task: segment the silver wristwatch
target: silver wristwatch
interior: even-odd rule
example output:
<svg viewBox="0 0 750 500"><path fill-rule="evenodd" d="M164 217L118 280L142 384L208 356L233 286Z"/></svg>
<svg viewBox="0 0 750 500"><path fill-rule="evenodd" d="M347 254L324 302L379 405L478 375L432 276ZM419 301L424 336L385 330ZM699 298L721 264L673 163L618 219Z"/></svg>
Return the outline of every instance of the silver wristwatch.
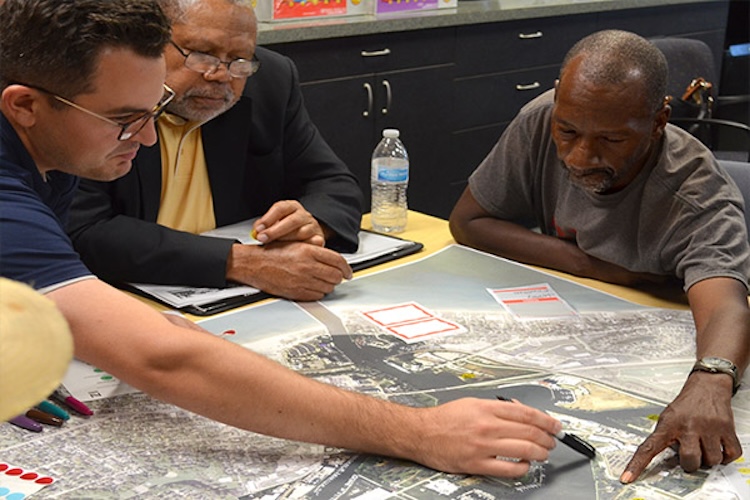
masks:
<svg viewBox="0 0 750 500"><path fill-rule="evenodd" d="M712 373L723 373L731 376L733 381L733 395L736 393L740 385L737 366L732 362L726 359L718 357L703 357L695 363L690 373L697 371L702 371Z"/></svg>

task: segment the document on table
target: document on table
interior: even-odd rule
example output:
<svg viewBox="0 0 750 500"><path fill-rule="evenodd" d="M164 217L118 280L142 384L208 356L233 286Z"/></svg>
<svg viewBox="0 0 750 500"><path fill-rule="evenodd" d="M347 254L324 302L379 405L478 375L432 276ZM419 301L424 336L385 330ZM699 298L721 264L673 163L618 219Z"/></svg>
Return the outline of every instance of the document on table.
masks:
<svg viewBox="0 0 750 500"><path fill-rule="evenodd" d="M555 291L547 282L533 285L499 289L487 289L493 298L510 313L519 320L526 320L571 317L575 317L579 314L561 297Z"/></svg>
<svg viewBox="0 0 750 500"><path fill-rule="evenodd" d="M63 379L63 385L67 391L77 399L84 402L94 401L100 399L138 392L138 390L96 367L80 360L74 358L69 365L66 373Z"/></svg>
<svg viewBox="0 0 750 500"><path fill-rule="evenodd" d="M127 286L137 293L156 300L169 306L199 316L214 314L270 297L270 295L256 288L238 285L225 288L211 288L131 283ZM360 270L418 252L424 246L420 243L392 236L361 230L359 234L359 249L354 253L341 254L355 271ZM206 236L233 239L245 244L260 244L251 234L253 219L201 233Z"/></svg>

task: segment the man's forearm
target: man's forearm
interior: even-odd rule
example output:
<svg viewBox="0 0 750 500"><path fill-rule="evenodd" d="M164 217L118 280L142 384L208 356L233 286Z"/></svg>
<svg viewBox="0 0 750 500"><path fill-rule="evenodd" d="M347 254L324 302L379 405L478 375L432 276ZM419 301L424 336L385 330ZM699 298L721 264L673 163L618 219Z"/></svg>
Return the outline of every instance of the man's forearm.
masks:
<svg viewBox="0 0 750 500"><path fill-rule="evenodd" d="M462 229L453 231L455 237L459 242L512 260L557 270L574 275L622 285L632 285L648 281L659 281L665 278L645 273L638 273L630 271L616 264L610 263L587 254L574 243L552 236L541 234L514 223L489 216L474 219L463 225Z"/></svg>
<svg viewBox="0 0 750 500"><path fill-rule="evenodd" d="M528 264L555 269L577 275L587 276L587 256L573 244L558 238L538 233L515 223L488 216L476 218L462 225L462 229L452 231L457 242L510 259Z"/></svg>
<svg viewBox="0 0 750 500"><path fill-rule="evenodd" d="M124 216L120 216L88 228L76 237L75 246L87 266L100 278L113 283L136 282L172 285L218 287L226 285L225 268L231 240L201 236L171 229L158 224Z"/></svg>
<svg viewBox="0 0 750 500"><path fill-rule="evenodd" d="M86 280L49 293L70 323L74 338L76 356L102 369L152 396L233 426L279 437L404 456L401 444L407 442L408 429L403 414L417 410L393 405L388 412L379 407L388 403L346 391L308 379L256 353L206 333L177 326L146 305L96 280Z"/></svg>
<svg viewBox="0 0 750 500"><path fill-rule="evenodd" d="M747 291L740 281L726 276L702 280L689 288L688 297L696 325L696 359L708 356L714 356L729 359L737 366L741 378L750 361L750 308L747 301Z"/></svg>

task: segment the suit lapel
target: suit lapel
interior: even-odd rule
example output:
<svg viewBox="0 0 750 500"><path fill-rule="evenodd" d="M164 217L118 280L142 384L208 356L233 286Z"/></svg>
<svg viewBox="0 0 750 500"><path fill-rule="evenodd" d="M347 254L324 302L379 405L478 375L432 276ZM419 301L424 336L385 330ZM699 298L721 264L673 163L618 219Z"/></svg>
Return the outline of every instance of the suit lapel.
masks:
<svg viewBox="0 0 750 500"><path fill-rule="evenodd" d="M156 144L150 147L141 147L137 157L134 161L133 169L141 186L140 190L143 194L142 201L143 205L142 209L145 220L156 222L158 215L161 199L161 186L162 182L160 145L158 141Z"/></svg>
<svg viewBox="0 0 750 500"><path fill-rule="evenodd" d="M248 144L250 139L250 119L252 108L252 101L244 95L230 110L202 126L203 146L213 198L214 209L217 225L223 225L230 214L234 213L236 204L246 195L242 191L246 184ZM230 135L226 132L231 129Z"/></svg>

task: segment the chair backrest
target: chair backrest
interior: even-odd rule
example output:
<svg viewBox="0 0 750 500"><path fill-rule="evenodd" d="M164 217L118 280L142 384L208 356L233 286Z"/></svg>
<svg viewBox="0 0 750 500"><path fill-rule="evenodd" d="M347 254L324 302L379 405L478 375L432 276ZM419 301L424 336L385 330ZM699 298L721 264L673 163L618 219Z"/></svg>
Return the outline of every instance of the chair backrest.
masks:
<svg viewBox="0 0 750 500"><path fill-rule="evenodd" d="M750 163L735 161L719 160L720 165L723 167L732 178L739 188L743 196L745 205L745 220L748 233L748 238L750 241Z"/></svg>
<svg viewBox="0 0 750 500"><path fill-rule="evenodd" d="M695 39L670 37L649 39L653 44L662 51L666 58L669 72L667 87L667 93L673 97L672 104L672 113L673 117L695 118L696 116L688 103L681 101L682 97L691 81L698 78L702 78L713 86L713 95L718 94L718 82L715 70L714 58L711 49L705 42Z"/></svg>
<svg viewBox="0 0 750 500"><path fill-rule="evenodd" d="M687 38L667 37L649 39L666 57L669 72L667 86L667 93L672 96L670 121L688 131L706 145L720 159L745 161L750 159L750 125L720 118L721 114L717 104L725 105L727 101L723 96L719 96L719 84L712 50L706 43L700 40ZM698 90L693 94L698 102L692 98L682 99L691 83L701 79L711 85L696 85ZM740 95L731 97L739 99Z"/></svg>

